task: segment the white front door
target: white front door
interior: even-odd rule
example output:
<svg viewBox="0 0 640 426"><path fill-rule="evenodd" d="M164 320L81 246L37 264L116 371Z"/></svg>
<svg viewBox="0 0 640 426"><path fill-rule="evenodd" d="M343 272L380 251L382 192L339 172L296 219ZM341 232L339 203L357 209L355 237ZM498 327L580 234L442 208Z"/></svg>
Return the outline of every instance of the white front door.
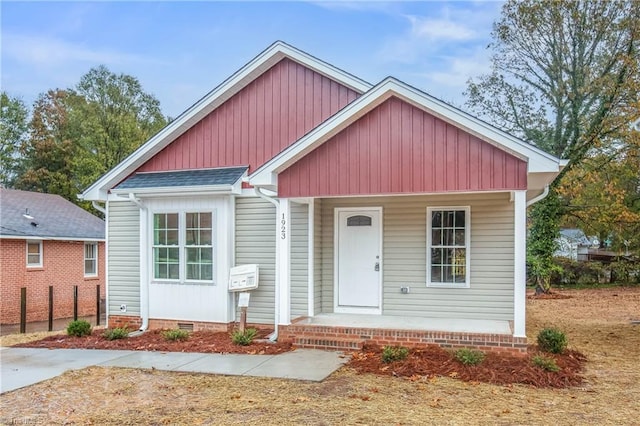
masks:
<svg viewBox="0 0 640 426"><path fill-rule="evenodd" d="M338 208L336 212L336 286L335 311L342 313L381 313L382 252L381 243L381 208Z"/></svg>

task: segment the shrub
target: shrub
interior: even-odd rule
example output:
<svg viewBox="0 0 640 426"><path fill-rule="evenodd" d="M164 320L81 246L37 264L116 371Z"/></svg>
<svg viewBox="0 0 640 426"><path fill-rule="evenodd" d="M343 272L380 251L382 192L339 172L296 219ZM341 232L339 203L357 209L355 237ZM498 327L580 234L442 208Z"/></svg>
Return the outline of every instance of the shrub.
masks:
<svg viewBox="0 0 640 426"><path fill-rule="evenodd" d="M382 360L384 363L388 363L396 361L404 360L408 357L409 351L406 347L398 346L384 346L382 353Z"/></svg>
<svg viewBox="0 0 640 426"><path fill-rule="evenodd" d="M556 257L553 261L559 268L555 270L551 277L551 283L555 285L580 285L597 284L604 281L607 275L604 267L601 262L589 261L590 262L578 261L561 257Z"/></svg>
<svg viewBox="0 0 640 426"><path fill-rule="evenodd" d="M541 355L537 355L532 358L532 363L536 366L548 371L552 372L556 372L560 371L560 369L553 358L549 358Z"/></svg>
<svg viewBox="0 0 640 426"><path fill-rule="evenodd" d="M90 335L92 331L92 327L90 323L84 320L76 320L69 323L67 327L67 334L73 336L79 337L86 336Z"/></svg>
<svg viewBox="0 0 640 426"><path fill-rule="evenodd" d="M250 345L257 334L257 330L253 328L249 328L242 332L238 330L233 332L231 337L234 344L244 346Z"/></svg>
<svg viewBox="0 0 640 426"><path fill-rule="evenodd" d="M104 337L108 340L115 340L127 338L129 333L127 328L115 328L111 329L107 329L103 334L103 338Z"/></svg>
<svg viewBox="0 0 640 426"><path fill-rule="evenodd" d="M477 365L481 363L484 359L485 355L482 351L473 349L466 348L462 348L455 351L454 356L456 360L465 365Z"/></svg>
<svg viewBox="0 0 640 426"><path fill-rule="evenodd" d="M183 341L187 340L189 336L189 332L185 330L177 329L173 329L171 330L167 330L162 332L162 335L166 341Z"/></svg>
<svg viewBox="0 0 640 426"><path fill-rule="evenodd" d="M538 333L537 340L538 345L541 350L547 352L559 354L565 350L567 346L567 340L565 334L559 330L552 328L545 328Z"/></svg>

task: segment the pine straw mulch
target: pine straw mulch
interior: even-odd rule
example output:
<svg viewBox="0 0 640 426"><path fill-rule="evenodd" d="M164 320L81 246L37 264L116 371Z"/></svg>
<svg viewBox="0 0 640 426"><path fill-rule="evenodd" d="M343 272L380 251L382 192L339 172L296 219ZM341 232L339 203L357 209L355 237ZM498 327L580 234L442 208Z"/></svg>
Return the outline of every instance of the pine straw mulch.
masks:
<svg viewBox="0 0 640 426"><path fill-rule="evenodd" d="M349 365L359 373L369 373L387 376L405 377L413 381L431 377L447 377L456 378L466 382L481 382L502 385L521 384L535 387L566 388L581 385L583 380L581 373L587 358L578 351L568 350L561 354L540 353L535 346L530 346L528 353L524 356L489 352L479 365L465 365L456 360L452 351L443 349L436 345L410 349L408 357L404 360L387 363L382 362L382 348L375 345L365 346L362 351L353 353ZM551 372L534 365L531 359L538 354L555 361L561 371Z"/></svg>
<svg viewBox="0 0 640 426"><path fill-rule="evenodd" d="M164 330L150 330L137 336L113 340L108 340L103 336L104 330L94 330L90 336L80 337L71 336L64 334L51 335L39 340L16 344L15 347L62 349L93 349L171 352L220 353L251 354L270 355L289 351L293 349L291 344L287 342L280 342L274 343L266 341L269 330L259 330L255 340L251 344L244 346L234 344L229 333L223 332L198 331L190 333L188 339L184 341L170 341L164 338L163 334Z"/></svg>

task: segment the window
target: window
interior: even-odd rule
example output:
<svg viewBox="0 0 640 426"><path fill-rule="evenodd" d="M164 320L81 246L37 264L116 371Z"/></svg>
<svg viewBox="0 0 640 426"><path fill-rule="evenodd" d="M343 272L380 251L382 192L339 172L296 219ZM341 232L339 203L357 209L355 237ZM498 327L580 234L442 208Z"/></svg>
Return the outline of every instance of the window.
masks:
<svg viewBox="0 0 640 426"><path fill-rule="evenodd" d="M97 263L98 253L98 247L97 243L85 243L84 248L84 273L85 277L94 277L98 275Z"/></svg>
<svg viewBox="0 0 640 426"><path fill-rule="evenodd" d="M469 219L470 209L466 207L457 207L453 208L427 208L427 240L428 248L427 285L445 287L469 287L469 281Z"/></svg>
<svg viewBox="0 0 640 426"><path fill-rule="evenodd" d="M155 213L153 219L153 270L154 278L158 280L185 281L213 281L213 214L209 212L187 212L185 213Z"/></svg>
<svg viewBox="0 0 640 426"><path fill-rule="evenodd" d="M42 267L43 263L42 262L42 241L27 241L27 267Z"/></svg>

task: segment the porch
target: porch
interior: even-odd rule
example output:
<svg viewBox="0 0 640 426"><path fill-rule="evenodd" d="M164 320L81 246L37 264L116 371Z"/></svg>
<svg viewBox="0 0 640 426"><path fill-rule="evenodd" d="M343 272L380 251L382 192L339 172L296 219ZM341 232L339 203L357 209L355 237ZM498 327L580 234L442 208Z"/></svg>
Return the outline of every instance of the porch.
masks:
<svg viewBox="0 0 640 426"><path fill-rule="evenodd" d="M419 317L406 317L382 315L340 314L332 313L298 318L289 325L280 326L279 335L281 339L292 341L298 347L352 351L361 350L364 344L415 346L430 344L435 344L445 348L467 347L495 351L506 351L518 354L526 353L527 337L514 337L512 321L455 319Z"/></svg>

